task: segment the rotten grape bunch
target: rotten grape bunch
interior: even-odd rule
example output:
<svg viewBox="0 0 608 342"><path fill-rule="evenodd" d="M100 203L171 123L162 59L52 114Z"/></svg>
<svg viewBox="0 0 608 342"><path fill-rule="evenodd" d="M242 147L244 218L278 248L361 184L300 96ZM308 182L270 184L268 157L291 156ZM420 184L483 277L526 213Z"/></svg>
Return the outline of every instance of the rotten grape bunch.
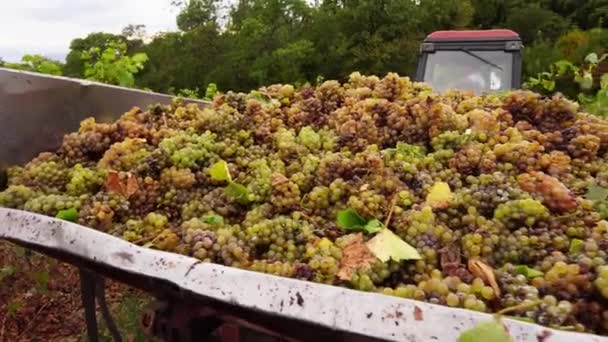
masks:
<svg viewBox="0 0 608 342"><path fill-rule="evenodd" d="M562 329L608 334L608 221L608 143L608 121L579 111L578 105L562 97L545 98L528 90L481 97L459 91L437 95L426 86L392 74L382 78L354 73L345 84L329 80L317 86L272 85L247 94L229 92L217 95L208 109L176 103L142 110L134 108L112 124L84 120L78 132L66 135L58 151L43 153L26 165L9 168L8 188L0 194L0 206L21 209L73 221L144 246L192 256L204 261L278 275L491 313L518 305L508 313L519 318Z"/></svg>

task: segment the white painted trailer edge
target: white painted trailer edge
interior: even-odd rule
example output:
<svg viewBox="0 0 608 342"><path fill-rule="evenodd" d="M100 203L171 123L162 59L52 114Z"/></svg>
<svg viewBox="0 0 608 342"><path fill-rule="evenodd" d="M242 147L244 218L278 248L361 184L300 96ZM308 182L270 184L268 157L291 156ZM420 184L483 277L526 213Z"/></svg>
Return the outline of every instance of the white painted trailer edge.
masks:
<svg viewBox="0 0 608 342"><path fill-rule="evenodd" d="M184 290L243 308L281 316L338 330L386 340L399 341L456 341L460 334L480 322L491 319L492 315L373 293L369 293L237 269L209 263L202 263L196 259L176 254L140 247L113 236L76 224L19 210L0 208L0 238L68 253L80 259L97 263L119 270L157 279L163 279ZM608 342L608 337L556 330L530 323L506 319L506 326L515 341L546 342Z"/></svg>

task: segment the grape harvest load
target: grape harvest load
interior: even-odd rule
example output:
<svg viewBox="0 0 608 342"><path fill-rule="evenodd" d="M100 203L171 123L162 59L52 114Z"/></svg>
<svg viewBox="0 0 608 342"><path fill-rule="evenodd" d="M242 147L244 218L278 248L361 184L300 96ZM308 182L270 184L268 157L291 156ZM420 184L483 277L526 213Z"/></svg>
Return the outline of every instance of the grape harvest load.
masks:
<svg viewBox="0 0 608 342"><path fill-rule="evenodd" d="M608 120L581 112L577 104L559 95L548 98L525 90L481 96L459 91L437 95L428 86L391 73L382 78L353 73L345 83L326 81L316 86L272 85L247 93L218 94L206 109L176 101L171 105L156 105L145 110L134 108L111 124L85 119L77 132L66 135L58 151L44 152L27 164L8 168L8 188L0 193L0 205L64 219L123 238L138 245L187 255L201 260L249 270L491 313L516 306L509 315L550 327L608 335L608 179Z"/></svg>

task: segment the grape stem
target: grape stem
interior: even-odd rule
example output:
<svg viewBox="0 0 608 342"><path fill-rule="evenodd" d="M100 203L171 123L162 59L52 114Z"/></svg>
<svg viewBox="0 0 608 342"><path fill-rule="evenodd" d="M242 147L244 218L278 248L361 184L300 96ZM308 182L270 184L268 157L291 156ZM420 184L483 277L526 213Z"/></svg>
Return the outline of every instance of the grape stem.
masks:
<svg viewBox="0 0 608 342"><path fill-rule="evenodd" d="M143 242L147 242L154 239L156 237L152 236L150 237L148 237L142 238L138 240L133 241L132 243L134 244L138 244Z"/></svg>
<svg viewBox="0 0 608 342"><path fill-rule="evenodd" d="M501 310L496 313L496 316L501 316L507 313L515 311L527 309L535 307L543 303L543 300L538 300L527 303L524 303L509 307L505 308Z"/></svg>
<svg viewBox="0 0 608 342"><path fill-rule="evenodd" d="M388 227L389 224L397 201L397 195L395 194L392 199L391 202L391 206L388 213L387 217L384 224L385 227Z"/></svg>

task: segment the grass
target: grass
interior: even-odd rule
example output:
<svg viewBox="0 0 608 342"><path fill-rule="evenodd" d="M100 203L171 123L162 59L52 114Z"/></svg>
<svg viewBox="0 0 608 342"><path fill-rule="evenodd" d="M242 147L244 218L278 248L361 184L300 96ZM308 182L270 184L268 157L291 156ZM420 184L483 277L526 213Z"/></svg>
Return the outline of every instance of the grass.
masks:
<svg viewBox="0 0 608 342"><path fill-rule="evenodd" d="M112 317L119 329L124 341L133 342L144 342L149 340L141 328L140 323L140 316L151 300L144 295L130 291L124 294L119 302L113 305L111 309ZM113 341L110 333L100 313L97 316L99 324L99 337L100 341ZM80 341L88 342L85 330Z"/></svg>

